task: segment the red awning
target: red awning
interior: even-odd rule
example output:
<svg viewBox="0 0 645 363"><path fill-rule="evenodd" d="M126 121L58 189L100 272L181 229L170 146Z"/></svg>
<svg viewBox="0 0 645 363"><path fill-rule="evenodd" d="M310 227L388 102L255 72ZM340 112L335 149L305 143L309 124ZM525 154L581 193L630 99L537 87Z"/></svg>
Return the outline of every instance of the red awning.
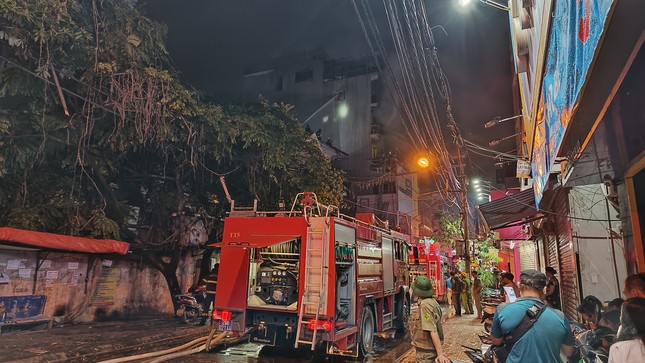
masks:
<svg viewBox="0 0 645 363"><path fill-rule="evenodd" d="M0 227L0 241L6 241L12 244L17 244L40 247L40 248L67 251L87 253L116 253L125 255L129 248L129 243L108 239L101 240L48 233L31 231L5 227Z"/></svg>

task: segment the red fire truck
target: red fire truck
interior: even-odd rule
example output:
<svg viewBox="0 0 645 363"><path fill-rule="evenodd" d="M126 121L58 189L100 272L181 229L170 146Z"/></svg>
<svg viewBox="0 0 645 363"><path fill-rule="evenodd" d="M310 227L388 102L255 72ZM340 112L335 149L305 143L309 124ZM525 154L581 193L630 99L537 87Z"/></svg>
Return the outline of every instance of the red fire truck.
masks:
<svg viewBox="0 0 645 363"><path fill-rule="evenodd" d="M221 244L219 275L212 319L219 331L231 331L237 334L249 334L251 343L289 347L310 346L313 351L317 347L325 347L327 354L350 356L365 355L371 351L375 333L393 328L404 329L409 315L408 256L409 236L377 226L373 214L359 214L354 218L340 214L337 208L318 205L315 194L308 192L298 195L293 203L302 205L301 211L263 212L251 211L240 215L233 210L224 222L224 234Z"/></svg>
<svg viewBox="0 0 645 363"><path fill-rule="evenodd" d="M418 243L413 242L411 246L411 253L409 254L410 276L412 282L418 276L426 276L432 281L436 300L441 300L446 294L445 279L443 276L448 269L444 267L447 263L440 253L440 244L434 243L426 245L424 240L419 240Z"/></svg>

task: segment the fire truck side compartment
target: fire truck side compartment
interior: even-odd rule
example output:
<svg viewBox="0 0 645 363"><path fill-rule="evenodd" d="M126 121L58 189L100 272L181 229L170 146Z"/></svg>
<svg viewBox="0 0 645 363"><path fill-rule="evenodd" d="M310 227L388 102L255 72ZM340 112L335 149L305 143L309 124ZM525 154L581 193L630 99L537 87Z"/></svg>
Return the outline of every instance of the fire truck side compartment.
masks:
<svg viewBox="0 0 645 363"><path fill-rule="evenodd" d="M356 296L355 292L356 280L356 271L355 266L356 252L356 232L355 228L344 225L335 220L334 226L335 258L336 290L335 288L336 300L336 331L342 330L348 327L355 326Z"/></svg>
<svg viewBox="0 0 645 363"><path fill-rule="evenodd" d="M394 286L393 249L393 239L384 237L382 239L382 253L383 257L382 261L384 274L383 273L384 290L387 292L394 290Z"/></svg>

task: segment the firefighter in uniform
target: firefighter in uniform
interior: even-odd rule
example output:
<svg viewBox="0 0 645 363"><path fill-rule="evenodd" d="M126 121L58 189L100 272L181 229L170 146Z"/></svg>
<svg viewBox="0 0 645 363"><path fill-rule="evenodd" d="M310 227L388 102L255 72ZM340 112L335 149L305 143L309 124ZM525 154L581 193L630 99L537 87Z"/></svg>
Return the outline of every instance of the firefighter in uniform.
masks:
<svg viewBox="0 0 645 363"><path fill-rule="evenodd" d="M206 285L206 297L204 300L203 307L205 312L208 313L214 300L216 290L218 274L219 264L215 264L210 273L206 276L201 279L202 284ZM205 324L209 316L204 316L201 321L201 325L205 325Z"/></svg>
<svg viewBox="0 0 645 363"><path fill-rule="evenodd" d="M442 325L442 311L437 301L433 298L434 294L432 283L426 276L419 276L412 284L412 289L415 295L419 297L418 310L418 314L413 314L410 318L410 328L412 336L412 345L415 347L417 363L451 363L450 359L443 355L442 343L444 338Z"/></svg>

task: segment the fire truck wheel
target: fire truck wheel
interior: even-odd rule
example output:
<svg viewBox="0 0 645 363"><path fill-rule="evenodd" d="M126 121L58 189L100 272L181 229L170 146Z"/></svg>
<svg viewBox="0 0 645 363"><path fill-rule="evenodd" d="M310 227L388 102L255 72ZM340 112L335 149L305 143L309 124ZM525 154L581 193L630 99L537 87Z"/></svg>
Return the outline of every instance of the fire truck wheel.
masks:
<svg viewBox="0 0 645 363"><path fill-rule="evenodd" d="M361 321L360 330L359 352L361 357L365 357L371 352L373 344L375 323L374 325L374 316L371 309L367 305L363 309Z"/></svg>
<svg viewBox="0 0 645 363"><path fill-rule="evenodd" d="M396 324L397 332L402 333L406 333L408 328L408 323L410 312L410 298L406 295L402 295L402 299L397 303L396 317L397 316L395 323Z"/></svg>

